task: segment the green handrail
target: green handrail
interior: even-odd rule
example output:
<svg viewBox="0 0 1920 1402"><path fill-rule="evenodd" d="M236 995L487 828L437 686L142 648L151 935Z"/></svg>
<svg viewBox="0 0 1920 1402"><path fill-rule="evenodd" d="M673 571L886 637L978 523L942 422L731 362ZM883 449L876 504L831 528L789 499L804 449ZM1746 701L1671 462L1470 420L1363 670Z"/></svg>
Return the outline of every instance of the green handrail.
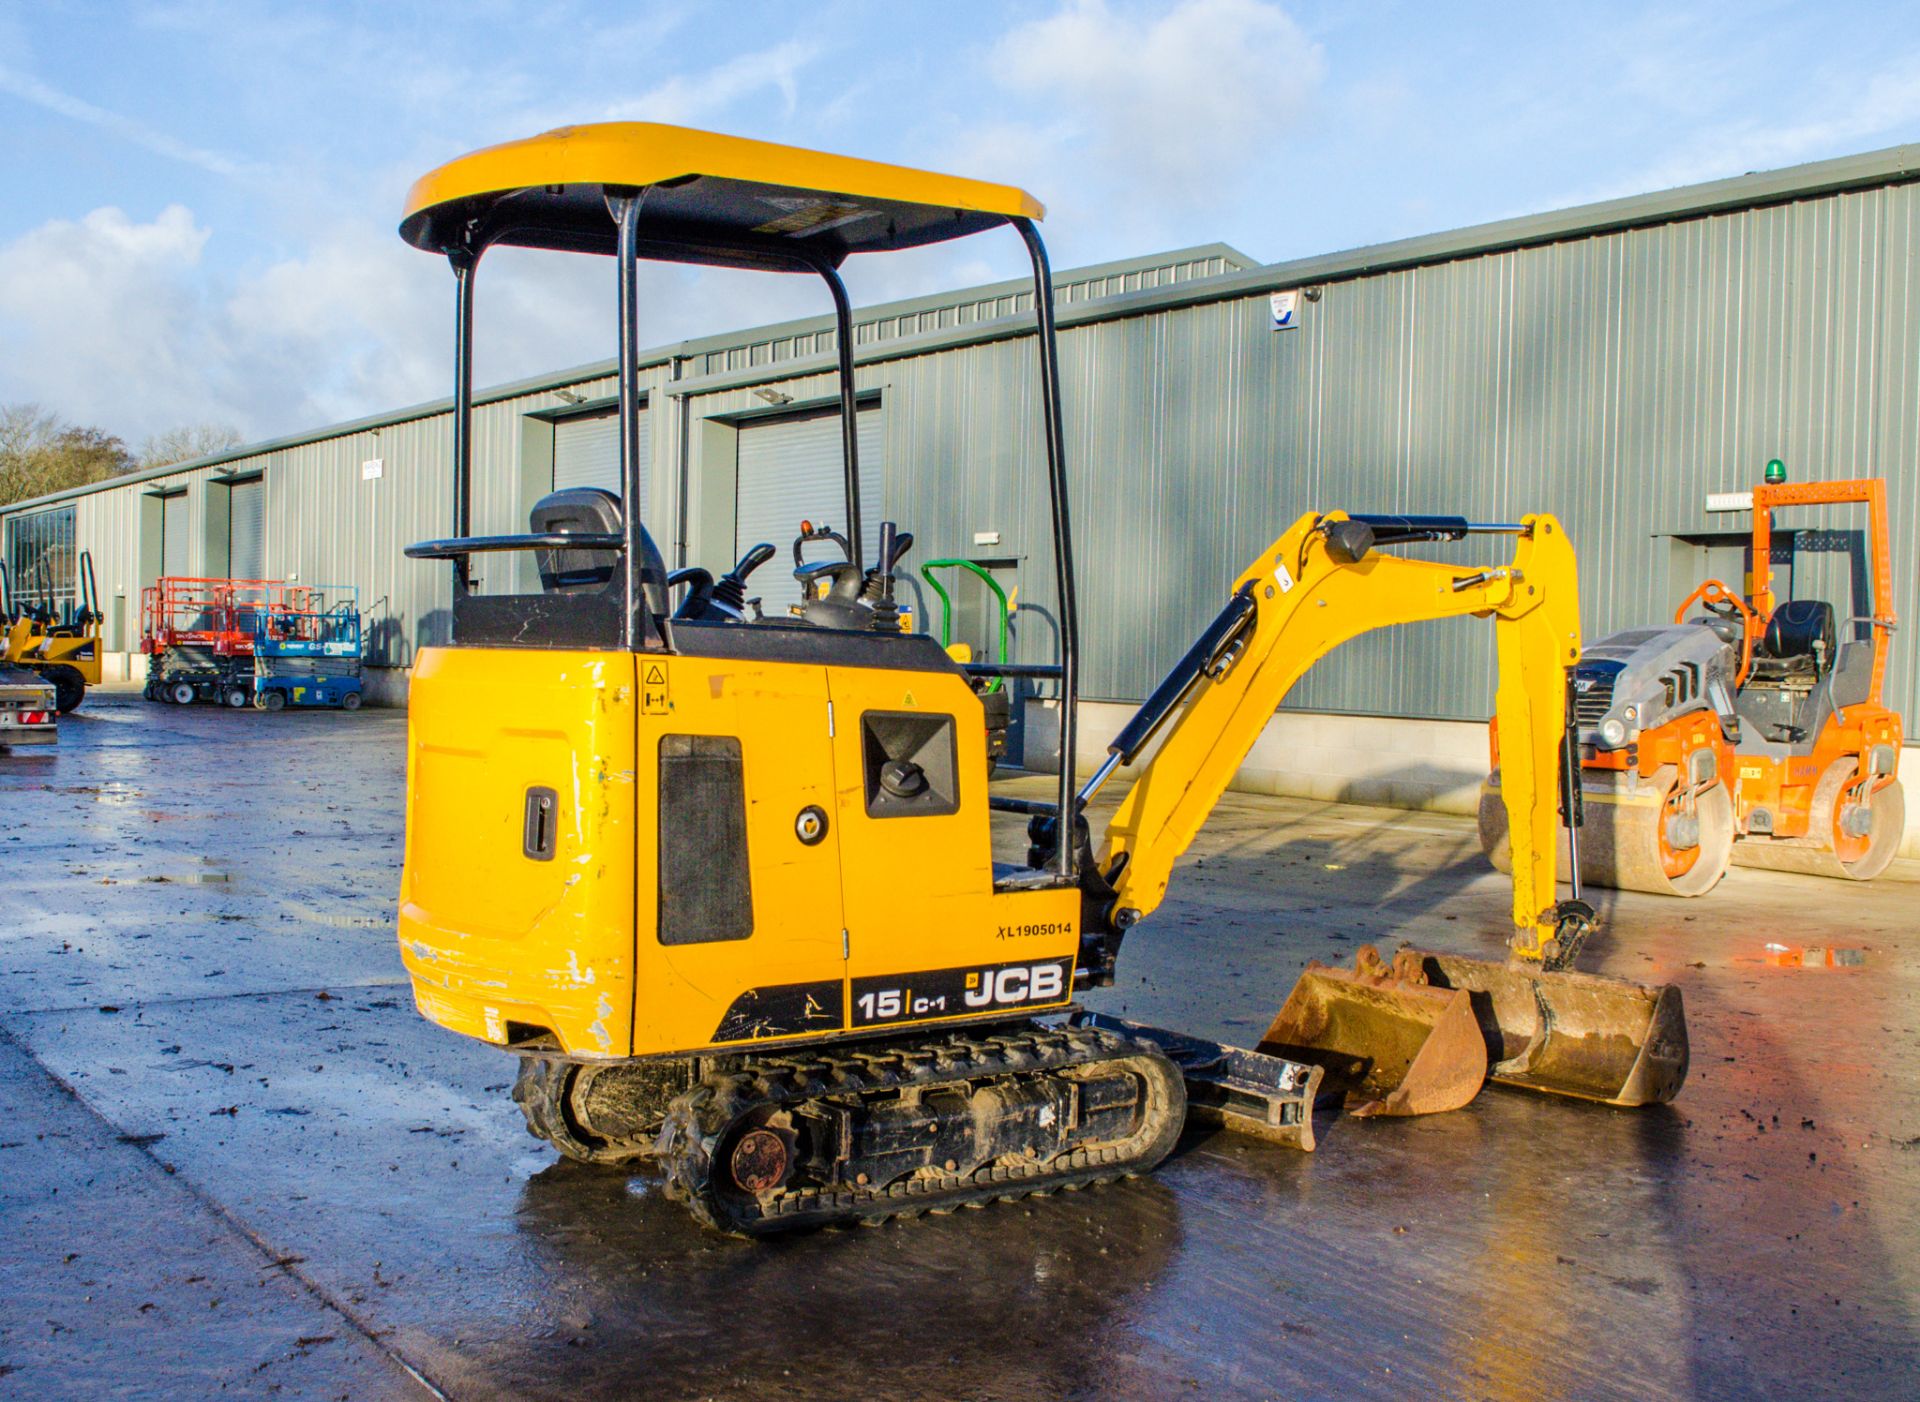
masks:
<svg viewBox="0 0 1920 1402"><path fill-rule="evenodd" d="M999 600L998 652L997 663L1003 665L1008 661L1010 603L1004 590L989 570L968 559L937 559L922 563L921 570L923 577L940 600L942 613L940 629L942 647L951 646L952 599L932 573L937 569L953 567L969 570L981 579ZM996 676L984 690L992 692L1002 688L1005 680Z"/></svg>

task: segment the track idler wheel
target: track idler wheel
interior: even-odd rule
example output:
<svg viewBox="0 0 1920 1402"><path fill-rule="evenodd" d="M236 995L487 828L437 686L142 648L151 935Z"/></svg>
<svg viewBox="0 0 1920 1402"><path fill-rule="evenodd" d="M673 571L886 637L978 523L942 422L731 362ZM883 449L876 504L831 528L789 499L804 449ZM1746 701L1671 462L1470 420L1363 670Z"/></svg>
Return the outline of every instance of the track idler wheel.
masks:
<svg viewBox="0 0 1920 1402"><path fill-rule="evenodd" d="M691 1063L678 1061L582 1064L552 1057L523 1055L511 1098L521 1107L530 1134L547 1142L568 1158L595 1164L631 1164L651 1158L668 1100L691 1082Z"/></svg>
<svg viewBox="0 0 1920 1402"><path fill-rule="evenodd" d="M1822 775L1811 800L1807 836L1800 838L1747 838L1737 845L1733 858L1742 866L1863 881L1881 876L1896 854L1905 832L1904 792L1898 778L1870 775L1861 780L1856 758L1848 757L1831 763Z"/></svg>

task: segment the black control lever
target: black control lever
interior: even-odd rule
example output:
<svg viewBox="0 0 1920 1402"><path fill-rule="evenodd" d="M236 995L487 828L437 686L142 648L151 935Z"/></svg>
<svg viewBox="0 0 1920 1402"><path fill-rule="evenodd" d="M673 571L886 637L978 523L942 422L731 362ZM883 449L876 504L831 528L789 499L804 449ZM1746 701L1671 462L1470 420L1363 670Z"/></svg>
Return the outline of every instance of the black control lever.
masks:
<svg viewBox="0 0 1920 1402"><path fill-rule="evenodd" d="M774 545L762 542L751 547L740 559L714 586L712 598L714 606L744 622L746 612L746 580L754 571L778 553Z"/></svg>
<svg viewBox="0 0 1920 1402"><path fill-rule="evenodd" d="M716 584L709 570L699 567L690 567L670 572L666 582L669 589L685 583L688 587L687 594L673 614L675 620L697 621L705 617L716 593Z"/></svg>
<svg viewBox="0 0 1920 1402"><path fill-rule="evenodd" d="M771 559L777 552L776 547L769 543L762 542L753 546L745 553L728 574L743 581L757 569Z"/></svg>
<svg viewBox="0 0 1920 1402"><path fill-rule="evenodd" d="M880 524L877 557L881 563L868 573L863 583L862 597L872 611L870 627L874 632L897 632L900 628L899 612L894 599L894 568L914 542L911 533L899 532L894 521L884 521Z"/></svg>

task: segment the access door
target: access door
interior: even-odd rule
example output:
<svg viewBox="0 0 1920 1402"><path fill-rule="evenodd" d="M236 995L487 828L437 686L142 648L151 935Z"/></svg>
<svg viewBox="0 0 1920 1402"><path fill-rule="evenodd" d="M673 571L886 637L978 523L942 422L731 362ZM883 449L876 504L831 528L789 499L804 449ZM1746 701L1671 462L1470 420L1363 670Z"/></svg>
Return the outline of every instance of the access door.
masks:
<svg viewBox="0 0 1920 1402"><path fill-rule="evenodd" d="M842 906L841 831L834 814L835 777L825 670L816 665L641 654L637 790L643 811L637 829L636 869L641 875L637 914L636 1054L836 1032L844 1026L845 923Z"/></svg>
<svg viewBox="0 0 1920 1402"><path fill-rule="evenodd" d="M188 494L183 491L162 498L161 574L171 578L188 575Z"/></svg>
<svg viewBox="0 0 1920 1402"><path fill-rule="evenodd" d="M855 1030L876 1030L956 1017L996 1015L1062 1005L1072 994L1075 892L1055 901L1025 902L995 894L986 793L988 776L981 706L964 679L951 672L838 666L830 670L845 916L849 946L848 1021Z"/></svg>
<svg viewBox="0 0 1920 1402"><path fill-rule="evenodd" d="M237 579L265 579L264 534L265 493L263 479L256 479L233 483L230 488L229 509L228 575Z"/></svg>

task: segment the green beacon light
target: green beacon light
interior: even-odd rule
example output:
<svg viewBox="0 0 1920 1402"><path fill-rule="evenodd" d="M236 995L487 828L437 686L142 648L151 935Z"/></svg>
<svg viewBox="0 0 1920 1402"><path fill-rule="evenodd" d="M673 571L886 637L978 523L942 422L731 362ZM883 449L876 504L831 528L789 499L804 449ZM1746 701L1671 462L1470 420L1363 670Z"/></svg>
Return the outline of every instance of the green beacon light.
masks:
<svg viewBox="0 0 1920 1402"><path fill-rule="evenodd" d="M1783 460L1775 458L1768 461L1764 470L1764 482L1769 485L1776 485L1784 483L1787 478L1787 471Z"/></svg>

